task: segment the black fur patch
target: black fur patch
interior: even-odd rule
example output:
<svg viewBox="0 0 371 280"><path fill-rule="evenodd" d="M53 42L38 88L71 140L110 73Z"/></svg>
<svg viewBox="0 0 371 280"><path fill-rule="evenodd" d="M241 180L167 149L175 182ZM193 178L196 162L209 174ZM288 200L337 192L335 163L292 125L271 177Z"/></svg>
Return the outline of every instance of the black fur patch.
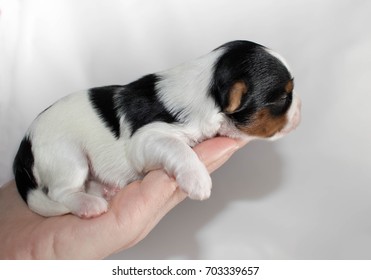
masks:
<svg viewBox="0 0 371 280"><path fill-rule="evenodd" d="M114 96L116 92L122 88L122 86L106 86L102 87L93 88L89 90L89 95L90 101L92 105L97 112L100 117L105 124L111 131L117 139L120 137L120 124L115 105Z"/></svg>
<svg viewBox="0 0 371 280"><path fill-rule="evenodd" d="M169 123L173 123L178 121L177 116L170 113L159 99L157 95L156 84L160 79L156 74L152 74L143 77L127 85L118 91L115 97L117 104L117 108L119 108L120 114L125 116L126 121L130 124L131 130L131 136L140 128L152 122L159 121Z"/></svg>
<svg viewBox="0 0 371 280"><path fill-rule="evenodd" d="M13 164L13 170L15 177L17 188L23 200L27 203L27 195L30 190L36 189L37 185L32 169L34 164L34 157L32 151L32 145L30 139L26 136L21 143Z"/></svg>

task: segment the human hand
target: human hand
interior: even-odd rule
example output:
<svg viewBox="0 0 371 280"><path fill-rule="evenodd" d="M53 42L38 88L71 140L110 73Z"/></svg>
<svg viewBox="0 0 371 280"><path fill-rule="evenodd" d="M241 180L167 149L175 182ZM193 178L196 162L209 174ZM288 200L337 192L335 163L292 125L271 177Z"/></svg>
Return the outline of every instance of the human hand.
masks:
<svg viewBox="0 0 371 280"><path fill-rule="evenodd" d="M0 238L1 242L0 259L100 259L108 256L113 253L129 248L141 241L172 208L185 199L187 195L178 188L175 180L171 178L162 170L156 170L147 174L142 181L133 182L117 193L111 202L109 211L101 216L91 219L81 219L73 215L68 215L46 218L32 212L20 198L14 180L0 188ZM194 149L210 173L221 166L243 143L239 141L223 137L218 137L206 141L196 146Z"/></svg>

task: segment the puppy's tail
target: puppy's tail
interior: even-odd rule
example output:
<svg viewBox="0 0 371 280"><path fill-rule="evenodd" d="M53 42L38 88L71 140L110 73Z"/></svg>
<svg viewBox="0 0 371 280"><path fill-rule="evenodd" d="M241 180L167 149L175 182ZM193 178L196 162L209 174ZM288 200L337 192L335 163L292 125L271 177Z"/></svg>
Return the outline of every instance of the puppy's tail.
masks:
<svg viewBox="0 0 371 280"><path fill-rule="evenodd" d="M31 210L43 216L49 217L53 216L57 216L66 214L70 212L70 210L60 203L52 200L40 189L34 189L36 190L32 190L28 193L27 202L28 205Z"/></svg>
<svg viewBox="0 0 371 280"><path fill-rule="evenodd" d="M46 217L62 215L66 214L70 212L67 208L60 203L54 201L49 198L42 188L39 187L33 178L33 174L25 169L21 170L15 170L15 175L16 183L19 193L30 209L38 214Z"/></svg>
<svg viewBox="0 0 371 280"><path fill-rule="evenodd" d="M32 145L30 139L26 136L21 143L13 164L13 170L15 177L17 187L18 191L22 198L28 205L30 209L39 214L43 216L51 216L62 215L70 212L66 207L61 204L50 199L45 192L43 192L37 182L33 173L33 169L34 159L32 151Z"/></svg>

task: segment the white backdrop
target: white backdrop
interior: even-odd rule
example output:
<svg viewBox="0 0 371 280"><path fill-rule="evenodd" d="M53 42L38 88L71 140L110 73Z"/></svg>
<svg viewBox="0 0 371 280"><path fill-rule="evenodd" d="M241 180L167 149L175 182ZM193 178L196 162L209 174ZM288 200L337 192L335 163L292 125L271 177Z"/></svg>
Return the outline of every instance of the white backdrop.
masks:
<svg viewBox="0 0 371 280"><path fill-rule="evenodd" d="M71 92L95 86L126 83L145 74L165 69L208 52L224 42L237 39L252 40L272 48L287 58L294 71L296 88L303 101L302 123L298 130L286 138L274 143L256 142L249 144L213 175L213 192L210 200L202 202L185 201L167 216L144 241L133 248L110 257L129 259L218 259L371 259L371 34L371 1L349 0L278 1L274 0L246 1L229 0L189 1L172 0L140 1L58 0L0 1L0 184L12 179L11 166L13 157L26 129L37 114L57 99Z"/></svg>

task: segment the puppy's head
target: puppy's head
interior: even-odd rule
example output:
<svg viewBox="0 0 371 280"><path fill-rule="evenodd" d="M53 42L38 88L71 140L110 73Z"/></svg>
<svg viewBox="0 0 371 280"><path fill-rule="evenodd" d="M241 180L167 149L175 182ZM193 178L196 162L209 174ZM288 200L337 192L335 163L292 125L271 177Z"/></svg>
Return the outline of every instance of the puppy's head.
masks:
<svg viewBox="0 0 371 280"><path fill-rule="evenodd" d="M279 55L264 47L255 43L246 41L236 41L225 44L216 50L222 50L222 54L217 61L214 67L214 74L210 92L223 112L235 125L239 130L252 137L276 139L285 135L297 126L300 121L300 110L301 104L300 100L294 93L294 81L286 63Z"/></svg>

